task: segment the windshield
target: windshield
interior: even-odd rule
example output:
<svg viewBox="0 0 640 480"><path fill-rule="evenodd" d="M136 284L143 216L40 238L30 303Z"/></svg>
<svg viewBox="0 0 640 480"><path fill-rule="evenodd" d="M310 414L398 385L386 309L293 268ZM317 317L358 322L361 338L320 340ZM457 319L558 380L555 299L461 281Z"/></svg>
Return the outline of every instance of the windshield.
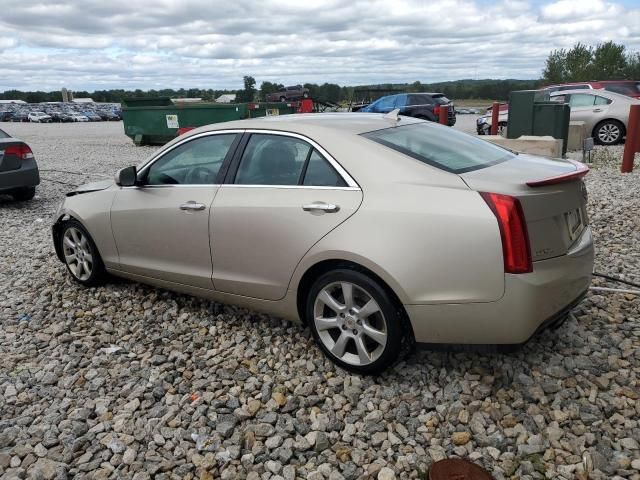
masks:
<svg viewBox="0 0 640 480"><path fill-rule="evenodd" d="M631 96L640 96L640 82L622 82L618 83L609 83L605 84L605 90L624 95Z"/></svg>
<svg viewBox="0 0 640 480"><path fill-rule="evenodd" d="M397 127L393 127L361 134L363 136L380 144L418 160L449 172L458 174L487 167L514 158L514 154L509 151L485 141L450 128L424 122Z"/></svg>

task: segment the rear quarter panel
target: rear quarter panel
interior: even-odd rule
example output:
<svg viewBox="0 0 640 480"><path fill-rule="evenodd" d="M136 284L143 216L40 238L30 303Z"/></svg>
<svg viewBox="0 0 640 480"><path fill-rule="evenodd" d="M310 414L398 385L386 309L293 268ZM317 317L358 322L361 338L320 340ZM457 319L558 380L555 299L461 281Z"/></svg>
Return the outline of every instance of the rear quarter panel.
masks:
<svg viewBox="0 0 640 480"><path fill-rule="evenodd" d="M495 217L477 193L465 188L453 188L415 183L391 183L382 192L364 188L364 201L359 210L344 223L327 235L311 249L301 263L294 276L293 285L297 285L302 274L315 263L329 259L344 259L363 265L377 274L392 288L404 304L488 302L499 300L504 295L504 273L500 235Z"/></svg>

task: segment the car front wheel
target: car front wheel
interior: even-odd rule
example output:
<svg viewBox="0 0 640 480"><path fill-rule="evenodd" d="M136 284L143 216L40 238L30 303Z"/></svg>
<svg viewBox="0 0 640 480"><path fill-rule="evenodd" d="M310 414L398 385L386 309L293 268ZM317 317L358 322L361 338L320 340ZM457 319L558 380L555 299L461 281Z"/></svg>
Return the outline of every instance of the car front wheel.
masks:
<svg viewBox="0 0 640 480"><path fill-rule="evenodd" d="M603 145L613 145L618 143L622 140L624 127L621 123L615 120L605 120L596 126L595 131L595 137L598 142Z"/></svg>
<svg viewBox="0 0 640 480"><path fill-rule="evenodd" d="M379 374L394 362L400 354L404 336L401 311L383 287L375 280L359 271L347 269L339 269L324 274L315 281L309 292L306 309L306 319L319 346L326 356L339 366L350 371L363 374Z"/></svg>
<svg viewBox="0 0 640 480"><path fill-rule="evenodd" d="M95 286L104 283L106 276L106 271L98 250L89 234L83 226L77 220L68 220L63 224L60 237L61 247L65 264L74 279L78 282L86 286Z"/></svg>

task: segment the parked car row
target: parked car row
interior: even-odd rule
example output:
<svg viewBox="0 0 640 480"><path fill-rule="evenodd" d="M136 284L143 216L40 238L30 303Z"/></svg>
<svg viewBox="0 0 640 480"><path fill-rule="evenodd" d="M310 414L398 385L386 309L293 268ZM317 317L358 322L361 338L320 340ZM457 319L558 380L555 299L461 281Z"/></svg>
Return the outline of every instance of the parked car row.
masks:
<svg viewBox="0 0 640 480"><path fill-rule="evenodd" d="M57 123L80 122L115 121L121 120L121 108L119 104L107 104L85 103L80 104L68 103L48 103L36 104L8 103L0 105L0 122L23 122L46 123L56 122Z"/></svg>

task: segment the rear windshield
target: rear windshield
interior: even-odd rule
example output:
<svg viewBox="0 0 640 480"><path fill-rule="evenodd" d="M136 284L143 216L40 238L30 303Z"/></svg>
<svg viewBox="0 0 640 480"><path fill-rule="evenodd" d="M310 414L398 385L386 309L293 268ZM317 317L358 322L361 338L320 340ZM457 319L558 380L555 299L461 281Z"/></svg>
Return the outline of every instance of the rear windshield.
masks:
<svg viewBox="0 0 640 480"><path fill-rule="evenodd" d="M609 83L605 84L605 90L629 96L636 96L640 95L640 82L622 82L618 83Z"/></svg>
<svg viewBox="0 0 640 480"><path fill-rule="evenodd" d="M449 172L458 174L484 168L512 159L516 156L509 151L485 141L450 128L424 122L416 124L388 128L365 133L362 136L425 163Z"/></svg>

